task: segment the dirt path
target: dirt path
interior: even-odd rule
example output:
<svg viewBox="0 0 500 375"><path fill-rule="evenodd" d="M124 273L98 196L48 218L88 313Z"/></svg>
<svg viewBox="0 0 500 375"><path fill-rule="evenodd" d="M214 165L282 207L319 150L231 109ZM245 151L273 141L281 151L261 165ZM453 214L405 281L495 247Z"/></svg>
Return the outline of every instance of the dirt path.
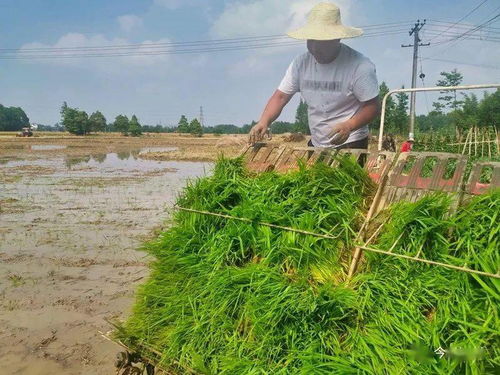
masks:
<svg viewBox="0 0 500 375"><path fill-rule="evenodd" d="M185 184L186 179L205 174L209 166L201 163L145 160L137 156L144 145L162 146L170 142L117 141L87 142L87 148L82 141L31 140L0 141L0 298L0 358L2 362L2 374L112 374L115 355L119 349L116 345L101 338L98 332L110 329L104 318L124 317L130 310L136 286L147 276L147 258L136 249L169 217L164 207L171 205L176 195ZM32 148L36 144L48 145L53 143L66 146L58 149ZM68 147L77 144L82 147ZM6 145L23 147L2 147Z"/></svg>

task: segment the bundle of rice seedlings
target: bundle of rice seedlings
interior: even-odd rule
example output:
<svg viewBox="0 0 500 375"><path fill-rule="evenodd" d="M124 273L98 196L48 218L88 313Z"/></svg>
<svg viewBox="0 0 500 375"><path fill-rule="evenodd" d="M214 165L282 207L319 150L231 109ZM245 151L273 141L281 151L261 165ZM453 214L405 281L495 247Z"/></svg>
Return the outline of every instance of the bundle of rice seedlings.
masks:
<svg viewBox="0 0 500 375"><path fill-rule="evenodd" d="M374 366L388 368L388 373L494 374L500 369L500 355L499 280L401 259L374 254L367 254L368 262L359 291L359 297L365 302L361 311L353 345L374 348L370 360ZM415 203L399 203L391 208L390 218L377 242L378 247L388 249L396 243L393 251L404 254L453 264L496 274L500 268L499 247L500 232L498 217L500 210L500 190L474 198L454 215L448 216L450 198L440 194L427 196Z"/></svg>
<svg viewBox="0 0 500 375"><path fill-rule="evenodd" d="M254 176L245 169L241 159L218 161L213 176L191 183L177 202L180 206L255 220L249 223L180 211L175 215L174 225L145 248L156 257L149 280L140 288L132 316L118 333L120 339L135 348L153 348L162 366L176 373L225 374L472 374L495 373L500 364L499 347L498 280L485 280L474 275L367 252L367 263L351 284L345 284L346 252L353 247L373 187L365 172L355 163L343 157L337 169L320 164L282 175L270 172ZM498 192L474 199L454 216L447 215L451 200L443 195L431 195L416 203L399 203L385 213L384 229L373 245L386 249L392 246L395 252L456 264L463 258L475 269L495 272L498 267L498 210L500 199ZM258 225L258 221L331 235L335 239L325 239ZM440 348L447 352L442 359L433 351Z"/></svg>
<svg viewBox="0 0 500 375"><path fill-rule="evenodd" d="M323 355L332 356L341 348L342 336L353 323L357 306L354 291L342 284L345 274L342 264L361 224L373 186L368 176L356 163L347 158L341 158L339 167L334 169L322 164L285 174L269 173L253 175L244 168L242 159L222 159L216 165L213 176L198 180L188 186L177 202L180 206L253 219L259 221L327 234L336 238L331 240L308 236L259 225L181 211L174 216L174 226L146 247L156 257L150 279L140 288L134 312L121 333L121 339L133 346L144 345L162 353L160 359L167 368L173 364L202 373L286 373L303 372L324 362ZM331 366L325 364L327 373Z"/></svg>

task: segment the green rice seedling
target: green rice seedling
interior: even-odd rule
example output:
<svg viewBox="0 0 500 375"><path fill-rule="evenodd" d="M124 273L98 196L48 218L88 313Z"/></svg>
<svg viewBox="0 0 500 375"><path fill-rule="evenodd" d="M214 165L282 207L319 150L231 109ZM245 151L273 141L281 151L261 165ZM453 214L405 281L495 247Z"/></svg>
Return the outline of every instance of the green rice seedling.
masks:
<svg viewBox="0 0 500 375"><path fill-rule="evenodd" d="M149 280L140 287L132 316L116 334L131 347L158 352L160 364L174 373L231 374L493 374L500 364L497 344L499 339L498 286L496 281L407 260L367 252L364 268L349 285L344 283L346 255L352 248L374 187L365 172L348 158L340 158L338 169L319 164L284 174L271 172L255 175L245 170L242 159L221 159L212 176L190 183L178 201L179 206L249 219L245 222L181 211L174 214L174 225L145 247L155 258ZM473 200L455 215L449 216L450 198L444 195L430 195L415 203L399 203L383 214L383 229L373 246L404 254L456 264L462 259L475 269L493 272L498 268L498 219L499 194L493 193ZM320 238L260 225L257 221L331 235L333 239ZM446 349L446 356L440 358L433 350ZM473 348L486 348L473 354Z"/></svg>
<svg viewBox="0 0 500 375"><path fill-rule="evenodd" d="M331 355L340 350L343 334L355 316L356 303L353 290L342 285L344 271L340 264L341 255L350 248L361 223L368 198L374 187L364 171L354 162L347 158L340 158L340 167L334 169L322 164L307 168L303 165L296 171L285 174L268 173L253 175L244 169L241 159L219 161L212 176L189 184L177 203L181 206L307 230L316 230L335 237L333 241L300 235L255 224L232 221L221 218L182 212L175 213L175 225L146 246L156 258L150 280L140 288L134 312L122 331L122 339L131 345L146 345L160 350L164 364L176 363L203 373L290 373L303 371L314 363L320 363L321 355Z"/></svg>
<svg viewBox="0 0 500 375"><path fill-rule="evenodd" d="M474 374L495 373L500 363L498 343L500 338L498 279L482 278L474 275L368 253L368 272L362 276L364 282L360 286L359 292L366 295L362 319L373 324L373 330L362 340L371 341L375 337L383 337L383 342L401 350L408 350L415 342L426 348L427 354L444 347L447 355L441 359L427 355L423 360L411 363L412 370L393 360L394 370L406 373L441 373ZM474 269L494 273L500 268L498 249L499 228L497 217L500 205L499 190L473 199L453 216L446 215L449 199L441 195L430 195L415 203L400 203L391 208L391 217L378 240L377 246L386 248L398 241L393 251L463 266L466 264ZM382 362L384 351L370 358ZM400 354L390 358L406 358Z"/></svg>

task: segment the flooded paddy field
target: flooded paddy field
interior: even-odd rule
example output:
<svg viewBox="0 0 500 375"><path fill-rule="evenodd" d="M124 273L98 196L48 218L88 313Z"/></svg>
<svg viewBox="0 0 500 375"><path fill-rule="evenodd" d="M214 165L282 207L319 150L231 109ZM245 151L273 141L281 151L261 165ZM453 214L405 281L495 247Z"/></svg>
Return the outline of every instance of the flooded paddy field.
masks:
<svg viewBox="0 0 500 375"><path fill-rule="evenodd" d="M2 361L2 374L114 374L113 362L119 347L101 337L99 333L111 329L105 319L125 317L130 311L136 286L148 275L148 257L138 250L142 243L168 224L169 210L187 180L210 173L212 163L174 160L152 160L142 157L148 153L167 153L189 148L187 141L171 138L153 137L136 139L121 137L79 138L17 138L0 138L0 357ZM216 140L203 138L191 147L212 149Z"/></svg>

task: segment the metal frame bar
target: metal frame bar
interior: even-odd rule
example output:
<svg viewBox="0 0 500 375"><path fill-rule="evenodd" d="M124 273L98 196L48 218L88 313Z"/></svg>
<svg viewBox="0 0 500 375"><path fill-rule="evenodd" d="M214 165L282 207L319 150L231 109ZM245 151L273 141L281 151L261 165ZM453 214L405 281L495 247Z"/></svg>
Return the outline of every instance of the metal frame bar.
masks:
<svg viewBox="0 0 500 375"><path fill-rule="evenodd" d="M384 97L382 101L381 115L380 122L379 134L378 147L378 151L382 151L382 146L384 127L386 107L387 98L391 95L395 93L404 92L409 92L436 91L443 91L466 90L476 89L495 88L500 88L500 84L488 84L466 85L444 87L444 86L417 88L399 89L395 89L388 92Z"/></svg>

